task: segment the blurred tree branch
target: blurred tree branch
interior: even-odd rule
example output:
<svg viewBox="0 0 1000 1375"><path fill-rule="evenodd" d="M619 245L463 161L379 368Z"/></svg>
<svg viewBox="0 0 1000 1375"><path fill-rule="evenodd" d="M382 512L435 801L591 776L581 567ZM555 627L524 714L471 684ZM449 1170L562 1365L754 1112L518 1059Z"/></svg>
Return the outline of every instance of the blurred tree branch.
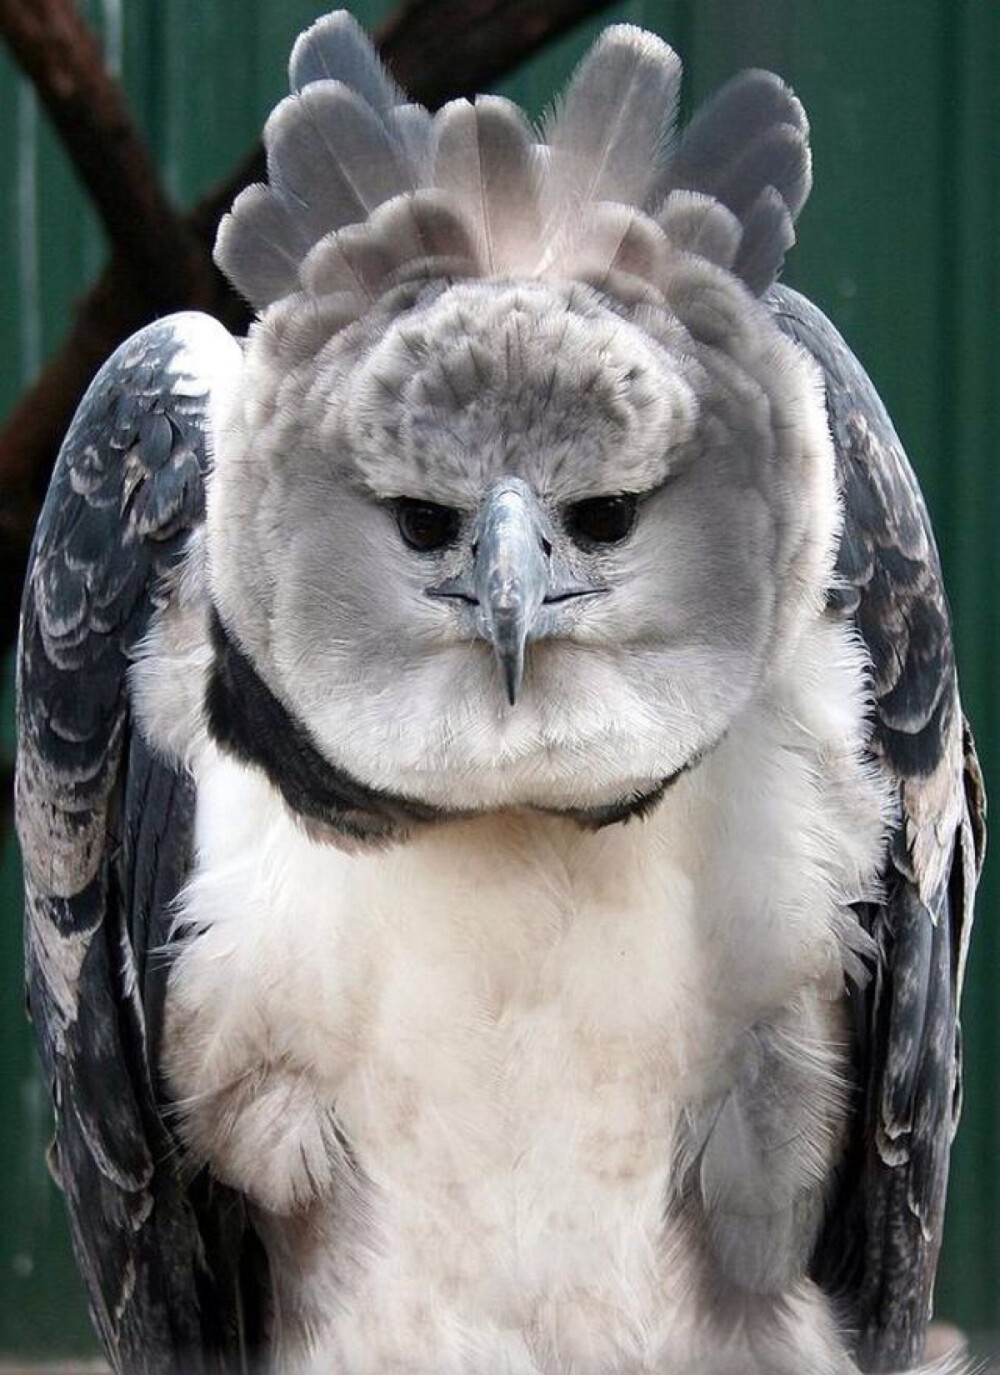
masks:
<svg viewBox="0 0 1000 1375"><path fill-rule="evenodd" d="M112 249L111 262L81 301L67 336L13 408L0 432L0 647L7 648L15 636L23 572L32 529L58 448L75 408L97 368L123 338L163 311L191 307L210 311L235 330L248 324L247 311L214 268L210 255L218 222L242 187L264 176L263 152L259 147L185 214L176 211L163 190L152 159L128 111L123 92L104 67L97 41L70 0L0 0L0 34L33 84L102 220ZM398 82L431 108L494 83L540 46L606 6L609 0L404 0L377 31L376 42Z"/></svg>

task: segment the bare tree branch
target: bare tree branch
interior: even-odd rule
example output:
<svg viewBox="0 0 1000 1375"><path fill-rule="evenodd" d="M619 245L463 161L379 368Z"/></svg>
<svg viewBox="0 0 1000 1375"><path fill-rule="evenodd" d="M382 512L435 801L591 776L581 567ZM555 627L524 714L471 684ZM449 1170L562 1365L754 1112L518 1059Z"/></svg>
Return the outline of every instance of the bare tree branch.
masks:
<svg viewBox="0 0 1000 1375"><path fill-rule="evenodd" d="M20 590L31 532L57 450L79 400L98 367L121 340L164 309L205 308L233 329L243 328L249 319L245 305L226 287L210 260L218 220L241 189L264 175L263 153L259 147L183 216L175 212L162 192L150 157L130 119L120 87L104 72L97 43L69 0L0 0L0 32L33 82L99 212L115 252L114 259L82 301L69 334L10 413L0 433L0 649L10 644L16 632ZM419 101L434 108L451 98L483 89L506 74L542 45L608 5L608 0L404 0L378 31L375 40L397 80Z"/></svg>
<svg viewBox="0 0 1000 1375"><path fill-rule="evenodd" d="M71 0L0 0L0 31L25 73L29 76L97 210L120 266L135 278L136 287L153 305L166 310L186 303L212 309L217 293L214 271L194 233L172 207L160 185L155 166L130 116L120 87L106 71L98 43Z"/></svg>
<svg viewBox="0 0 1000 1375"><path fill-rule="evenodd" d="M420 101L433 109L452 98L482 91L517 67L527 56L589 16L607 8L609 0L404 0L378 30L377 41L381 52L397 81Z"/></svg>

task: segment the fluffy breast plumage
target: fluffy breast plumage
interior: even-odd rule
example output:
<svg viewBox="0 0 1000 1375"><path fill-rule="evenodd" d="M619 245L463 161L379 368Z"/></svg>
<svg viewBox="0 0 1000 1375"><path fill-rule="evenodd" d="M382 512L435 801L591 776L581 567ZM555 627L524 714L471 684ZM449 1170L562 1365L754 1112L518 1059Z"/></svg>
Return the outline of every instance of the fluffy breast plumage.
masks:
<svg viewBox="0 0 1000 1375"><path fill-rule="evenodd" d="M701 766L679 780L650 819L591 833L560 817L507 813L430 827L392 849L349 854L308 838L259 776L207 748L198 767L198 863L184 900L185 942L172 974L167 1013L167 1070L188 1147L256 1203L277 1274L283 1366L364 1372L396 1369L549 1372L659 1369L662 1359L694 1359L712 1335L685 1327L684 1313L698 1284L802 1300L798 1321L811 1330L825 1321L819 1299L803 1286L809 1219L839 1138L843 1110L838 1085L843 977L860 941L848 905L869 891L880 852L884 808L879 787L861 764L861 664L842 630L818 623L790 672ZM753 1228L726 1226L750 1198L757 1215Z"/></svg>

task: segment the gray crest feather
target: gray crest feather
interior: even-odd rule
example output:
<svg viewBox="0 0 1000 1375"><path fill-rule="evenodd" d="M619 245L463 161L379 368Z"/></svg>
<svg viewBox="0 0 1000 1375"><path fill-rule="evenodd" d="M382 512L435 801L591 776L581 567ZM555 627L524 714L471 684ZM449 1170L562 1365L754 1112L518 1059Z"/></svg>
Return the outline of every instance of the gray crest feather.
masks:
<svg viewBox="0 0 1000 1375"><path fill-rule="evenodd" d="M695 118L672 156L664 161L674 124L681 70L678 58L659 38L626 24L607 29L578 67L540 142L519 108L494 96L450 103L433 119L422 106L406 103L355 21L342 12L317 22L297 43L289 69L294 93L276 108L265 129L270 187L244 192L220 228L215 260L259 311L301 289L356 298L359 310L395 282L439 271L482 276L583 280L631 300L668 298L676 276L670 260L694 257L734 275L758 295L771 285L794 238L792 223L809 190L808 127L799 102L782 82L768 73L750 72L732 82ZM411 214L399 206L383 217L379 208L401 197L433 194Z"/></svg>
<svg viewBox="0 0 1000 1375"><path fill-rule="evenodd" d="M370 301L390 283L401 281L404 275L472 275L477 268L476 246L469 228L447 196L435 190L425 190L395 198L377 209L366 224L350 226L321 240L302 263L301 278L306 290L320 296L345 292Z"/></svg>
<svg viewBox="0 0 1000 1375"><path fill-rule="evenodd" d="M413 188L412 178L404 155L390 138L383 122L360 96L339 81L312 82L300 94L287 97L271 115L264 133L270 184L283 199L293 204L311 242L333 229L364 221L376 207L396 194Z"/></svg>
<svg viewBox="0 0 1000 1375"><path fill-rule="evenodd" d="M221 219L214 249L214 260L237 289L259 309L297 289L299 266L310 245L303 226L287 204L268 185L256 184L248 187L238 196L231 211Z"/></svg>
<svg viewBox="0 0 1000 1375"><path fill-rule="evenodd" d="M405 102L405 95L387 73L366 33L348 11L340 10L321 17L298 37L293 47L289 63L289 86L295 94L313 82L332 79L341 82L357 93L380 116L387 116L394 107Z"/></svg>
<svg viewBox="0 0 1000 1375"><path fill-rule="evenodd" d="M733 271L759 296L777 279L785 254L794 242L793 224L811 188L811 160L806 116L800 103L784 82L770 72L750 70L734 78L695 114L668 165L659 191L667 197L680 188L709 195L732 211L742 223L742 243L733 264Z"/></svg>
<svg viewBox="0 0 1000 1375"><path fill-rule="evenodd" d="M785 255L795 243L795 235L792 217L786 204L779 191L772 186L766 186L751 204L743 219L742 241L733 264L733 270L756 294L761 295L774 283L780 272Z"/></svg>
<svg viewBox="0 0 1000 1375"><path fill-rule="evenodd" d="M809 130L803 107L788 86L772 72L751 69L737 75L695 112L666 168L664 190L684 186L718 196L734 159L739 157L745 148L767 130L779 126L788 126L800 135L803 143L807 143Z"/></svg>
<svg viewBox="0 0 1000 1375"><path fill-rule="evenodd" d="M446 105L436 117L436 152L433 177L437 186L457 199L475 231L483 269L491 275L517 275L529 271L537 257L540 229L538 202L538 170L533 133L520 108L509 101L488 95L475 101L457 100Z"/></svg>
<svg viewBox="0 0 1000 1375"><path fill-rule="evenodd" d="M678 189L670 194L658 218L659 223L672 245L681 250L704 258L721 267L731 269L740 251L743 232L740 222L730 210L712 197L702 193Z"/></svg>
<svg viewBox="0 0 1000 1375"><path fill-rule="evenodd" d="M402 149L412 169L415 183L420 186L430 181L434 156L435 122L428 110L415 102L397 105L385 117L386 128Z"/></svg>
<svg viewBox="0 0 1000 1375"><path fill-rule="evenodd" d="M266 341L275 360L303 362L315 356L332 336L357 318L358 301L355 293L336 293L318 294L305 289L286 295L269 309L264 321L254 325L257 343Z"/></svg>
<svg viewBox="0 0 1000 1375"><path fill-rule="evenodd" d="M592 201L608 200L635 206L643 206L662 162L665 144L673 128L680 88L681 64L675 53L660 38L627 24L609 27L579 65L545 130L550 158L543 203L548 218L569 219L577 207Z"/></svg>
<svg viewBox="0 0 1000 1375"><path fill-rule="evenodd" d="M793 220L807 198L811 183L811 167L808 147L799 131L787 124L776 124L763 130L734 154L716 183L709 187L695 185L692 189L699 190L706 189L742 220L763 189L769 185L779 193Z"/></svg>
<svg viewBox="0 0 1000 1375"><path fill-rule="evenodd" d="M574 278L608 290L614 282L613 295L620 295L626 279L631 279L630 299L636 296L636 287L645 284L647 294L661 280L669 245L662 228L635 208L610 202L602 202L585 208L578 217L571 243L560 256L559 269Z"/></svg>

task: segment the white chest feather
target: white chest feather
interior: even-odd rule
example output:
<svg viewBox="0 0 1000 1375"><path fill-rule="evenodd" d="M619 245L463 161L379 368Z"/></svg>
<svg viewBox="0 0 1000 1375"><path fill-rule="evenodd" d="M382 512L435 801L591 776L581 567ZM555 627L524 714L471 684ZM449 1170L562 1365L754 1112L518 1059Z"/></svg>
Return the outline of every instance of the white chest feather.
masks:
<svg viewBox="0 0 1000 1375"><path fill-rule="evenodd" d="M349 854L308 840L260 777L209 751L199 772L197 870L185 902L196 935L175 965L168 1008L168 1074L184 1108L190 1146L258 1202L277 1275L280 1344L286 1366L361 1375L378 1372L616 1372L666 1369L700 1347L686 1316L697 1258L671 1218L690 1121L734 1085L752 1028L789 1011L833 1039L843 974L842 909L867 883L879 850L879 800L854 763L853 742L815 741L814 727L761 711L673 790L650 819L594 833L542 814L500 815L428 829L387 852Z"/></svg>

